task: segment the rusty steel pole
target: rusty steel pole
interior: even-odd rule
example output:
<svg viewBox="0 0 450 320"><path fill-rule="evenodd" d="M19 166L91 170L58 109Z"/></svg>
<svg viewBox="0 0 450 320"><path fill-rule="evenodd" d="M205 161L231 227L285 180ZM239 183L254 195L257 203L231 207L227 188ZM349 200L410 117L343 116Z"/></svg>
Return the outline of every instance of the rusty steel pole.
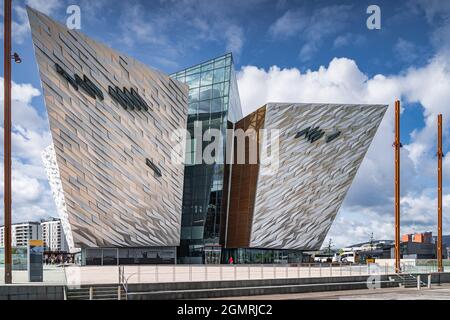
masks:
<svg viewBox="0 0 450 320"><path fill-rule="evenodd" d="M442 169L442 161L444 156L442 144L442 117L441 113L438 117L438 150L437 154L438 160L438 225L437 248L437 256L438 272L443 272L443 261L442 259L443 255L442 250L443 246L442 239L442 207L443 209L442 203L443 199L442 198L442 178L443 174Z"/></svg>
<svg viewBox="0 0 450 320"><path fill-rule="evenodd" d="M401 268L400 261L401 263L400 242L400 150L402 146L400 140L400 101L397 100L395 103L395 140L394 144L395 152L395 273L401 273Z"/></svg>
<svg viewBox="0 0 450 320"><path fill-rule="evenodd" d="M4 250L5 272L5 284L12 284L12 238L11 234L12 214L12 205L11 172L12 163L11 156L11 82L11 58L12 34L11 30L12 22L12 0L4 0Z"/></svg>

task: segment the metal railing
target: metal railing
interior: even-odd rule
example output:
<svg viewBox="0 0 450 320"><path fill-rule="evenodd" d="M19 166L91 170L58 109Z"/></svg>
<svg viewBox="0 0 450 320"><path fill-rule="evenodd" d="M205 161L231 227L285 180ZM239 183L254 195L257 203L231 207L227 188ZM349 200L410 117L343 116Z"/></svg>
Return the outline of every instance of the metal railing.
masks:
<svg viewBox="0 0 450 320"><path fill-rule="evenodd" d="M123 266L119 267L119 284L123 285L127 293L129 284L134 283L160 283L183 282L225 281L276 279L310 278L319 277L369 276L372 275L389 275L395 273L394 266L387 264L382 265L376 264L353 265L349 264L301 264L297 265L165 265L143 266ZM406 264L402 264L402 271L409 274L428 273L437 272L437 265L419 266L414 266Z"/></svg>
<svg viewBox="0 0 450 320"><path fill-rule="evenodd" d="M44 267L44 284L66 285L72 287L95 284L113 284L125 285L124 290L128 290L127 285L131 283L152 283L224 281L301 278L376 275L385 275L394 274L394 266L388 263L352 265L348 264L313 264L277 265L166 265L114 266L82 267L78 266ZM438 272L437 263L432 261L428 261L419 266L407 263L402 263L402 272L410 274L425 274ZM13 278L15 284L28 283L27 271L13 271ZM446 266L446 271L449 272L449 266Z"/></svg>

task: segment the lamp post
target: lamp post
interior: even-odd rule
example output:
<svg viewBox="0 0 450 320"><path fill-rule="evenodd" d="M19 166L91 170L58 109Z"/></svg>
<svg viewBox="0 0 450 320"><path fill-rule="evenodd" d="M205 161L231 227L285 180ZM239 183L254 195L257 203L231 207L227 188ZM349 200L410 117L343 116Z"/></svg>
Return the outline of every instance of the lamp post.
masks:
<svg viewBox="0 0 450 320"><path fill-rule="evenodd" d="M437 254L438 272L443 272L442 250L443 246L442 241L442 200L443 202L442 195L442 174L443 176L442 167L442 161L444 156L442 144L442 116L441 113L438 117L438 150L437 154L438 160L438 226L437 249Z"/></svg>
<svg viewBox="0 0 450 320"><path fill-rule="evenodd" d="M395 273L401 273L401 268L400 264L401 260L400 243L400 150L402 147L400 140L400 101L397 100L395 103L395 140L394 144L395 152Z"/></svg>
<svg viewBox="0 0 450 320"><path fill-rule="evenodd" d="M12 214L12 206L11 169L12 165L11 158L11 82L11 58L12 18L12 0L4 0L4 226L4 246L5 276L5 284L12 284L12 238L11 234Z"/></svg>

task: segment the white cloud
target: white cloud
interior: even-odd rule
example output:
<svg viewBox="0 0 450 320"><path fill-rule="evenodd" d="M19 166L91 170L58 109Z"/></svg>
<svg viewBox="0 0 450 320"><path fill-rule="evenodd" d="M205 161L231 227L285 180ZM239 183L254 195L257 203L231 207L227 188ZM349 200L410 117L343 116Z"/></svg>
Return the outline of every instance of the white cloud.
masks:
<svg viewBox="0 0 450 320"><path fill-rule="evenodd" d="M418 51L415 44L413 42L406 40L400 37L394 47L394 52L400 60L404 62L411 63L415 61L418 57L419 56Z"/></svg>
<svg viewBox="0 0 450 320"><path fill-rule="evenodd" d="M29 84L17 84L13 82L12 87L12 120L13 124L12 139L13 162L12 171L13 211L13 219L17 222L29 220L37 220L44 217L55 216L55 210L54 205L48 185L46 173L41 160L41 153L43 149L51 143L51 136L48 130L48 124L47 119L39 114L37 110L32 104L33 98L40 96L40 91ZM0 170L1 175L0 186L0 194L2 198L4 190L3 181L3 170ZM3 110L4 99L2 90L0 96L0 106ZM3 210L3 201L0 202L0 218L2 218ZM3 87L3 83L4 79L0 77L0 87ZM3 112L0 118L0 122L3 123ZM1 143L3 146L3 134L0 138ZM1 160L3 163L3 152L1 152Z"/></svg>
<svg viewBox="0 0 450 320"><path fill-rule="evenodd" d="M307 17L304 11L298 10L288 10L269 27L269 32L273 37L280 38L286 38L297 35L302 30L307 27Z"/></svg>
<svg viewBox="0 0 450 320"><path fill-rule="evenodd" d="M346 5L332 5L319 8L311 12L305 8L293 10L288 10L269 27L269 33L273 38L278 39L297 38L302 45L299 56L302 61L309 61L319 49L323 42L328 38L341 32L347 26L351 13L352 6Z"/></svg>
<svg viewBox="0 0 450 320"><path fill-rule="evenodd" d="M204 2L200 2L193 0L162 2L160 6L156 6L151 10L146 10L142 2L135 1L124 5L120 19L120 26L122 33L120 41L131 47L139 43L140 49L149 48L153 53L153 60L158 63L163 62L164 65L173 67L181 56L185 55L187 50L197 50L206 43L210 43L222 45L224 50L231 51L238 58L245 46L245 29L243 24L239 23L239 19L251 13L255 5L265 0L249 0L244 2L235 0L226 2L215 0Z"/></svg>
<svg viewBox="0 0 450 320"><path fill-rule="evenodd" d="M360 46L366 43L366 41L367 41L365 37L359 34L348 33L344 33L346 34L340 35L334 40L333 47L336 48L340 48L352 45Z"/></svg>
<svg viewBox="0 0 450 320"><path fill-rule="evenodd" d="M238 55L241 53L244 44L244 40L243 29L237 26L233 25L231 25L226 29L225 36L227 44L226 43L226 48L227 52L232 52Z"/></svg>
<svg viewBox="0 0 450 320"><path fill-rule="evenodd" d="M13 2L13 10L14 18L12 22L12 38L15 43L22 44L24 41L27 35L29 35L30 29L28 18L24 4L28 5L47 14L52 14L56 10L60 8L64 4L59 0L26 0L25 3L21 2L22 3ZM0 24L0 38L3 38L4 29L4 25L3 21ZM3 19L4 9L4 5L3 0L0 4L0 15Z"/></svg>
<svg viewBox="0 0 450 320"><path fill-rule="evenodd" d="M31 7L36 9L44 13L45 14L50 15L63 6L65 4L60 0L26 0L26 4Z"/></svg>

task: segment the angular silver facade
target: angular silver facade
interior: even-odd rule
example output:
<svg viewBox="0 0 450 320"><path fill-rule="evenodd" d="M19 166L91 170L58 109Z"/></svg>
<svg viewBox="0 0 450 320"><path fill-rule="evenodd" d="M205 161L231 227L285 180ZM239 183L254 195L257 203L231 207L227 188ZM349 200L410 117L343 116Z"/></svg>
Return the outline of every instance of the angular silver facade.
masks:
<svg viewBox="0 0 450 320"><path fill-rule="evenodd" d="M36 57L38 63L53 140L56 162L49 153L45 155L52 180L57 180L55 174L59 175L61 183L52 183L58 206L62 219L67 221L68 235L72 248L97 247L125 247L178 246L180 241L181 213L184 165L170 160L174 152L172 135L174 131L186 127L188 90L186 86L162 73L150 69L143 64L94 41L77 31L69 30L46 16L32 9L28 9ZM184 150L179 150L179 157L184 156Z"/></svg>
<svg viewBox="0 0 450 320"><path fill-rule="evenodd" d="M256 191L254 212L251 226L250 247L257 248L315 250L320 248L343 202L345 197L384 116L388 106L370 105L268 104L266 110L264 130L280 129L279 144L279 169L266 175L260 170Z"/></svg>

